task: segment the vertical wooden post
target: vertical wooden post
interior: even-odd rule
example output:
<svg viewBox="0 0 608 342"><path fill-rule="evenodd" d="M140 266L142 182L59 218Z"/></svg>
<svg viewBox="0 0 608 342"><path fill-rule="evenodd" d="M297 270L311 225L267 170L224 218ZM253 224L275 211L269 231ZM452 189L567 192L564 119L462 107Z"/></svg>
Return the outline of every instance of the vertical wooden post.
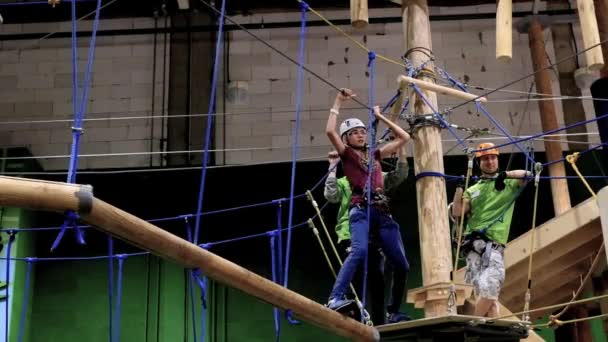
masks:
<svg viewBox="0 0 608 342"><path fill-rule="evenodd" d="M532 59L534 72L543 69L535 74L535 81L537 92L552 96L551 78L549 69L545 69L548 65L544 44L543 29L537 17L534 16L530 18L529 29L529 43ZM559 215L571 208L567 181L564 179L551 179L551 187L555 216ZM538 101L540 111L542 130L547 131L558 127L554 104L552 100ZM562 158L562 152L561 143L556 141L544 141L547 160L550 161L557 160ZM549 175L556 177L566 176L564 163L557 163L549 166ZM553 140L560 140L560 138L555 136L545 136Z"/></svg>
<svg viewBox="0 0 608 342"><path fill-rule="evenodd" d="M497 0L496 25L496 59L502 63L510 63L512 59L512 0Z"/></svg>
<svg viewBox="0 0 608 342"><path fill-rule="evenodd" d="M584 48L587 49L600 43L600 39L593 0L576 0L583 41ZM588 68L592 70L599 70L604 66L604 62L601 46L597 46L585 52L586 59Z"/></svg>
<svg viewBox="0 0 608 342"><path fill-rule="evenodd" d="M596 20L597 20L600 41L605 42L608 38L608 0L595 0L594 3ZM602 46L602 50L604 61L608 60L608 43L604 43ZM603 67L600 71L601 77L608 77L608 65L605 63Z"/></svg>
<svg viewBox="0 0 608 342"><path fill-rule="evenodd" d="M444 178L434 177L422 177L416 183L422 269L423 287L439 283L449 283L452 264L450 237L447 215L447 198ZM402 10L408 15L404 24L406 47L411 53L407 56L415 67L427 61L429 57L419 50L432 49L427 0L403 0ZM415 149L414 154L415 170L416 174L423 172L444 172L443 155L440 129L433 126L419 128L413 136ZM436 296L434 300L425 300L424 309L426 317L442 316L447 314L447 297ZM427 114L433 111L419 96L412 95L410 104L416 114ZM432 106L437 107L437 98L435 93L423 90L422 92ZM418 79L434 82L432 78L423 75ZM433 63L429 63L426 68L433 70ZM436 293L445 294L444 290L436 290ZM412 48L420 49L411 51Z"/></svg>
<svg viewBox="0 0 608 342"><path fill-rule="evenodd" d="M575 82L574 72L578 69L579 65L576 58L567 58L575 54L573 29L571 23L555 23L551 25L551 31L555 54L555 60L564 61L556 66L558 72L559 82L559 90L562 96L568 96L572 98L565 98L561 100L563 112L564 125L569 125L586 120L584 107L581 99L582 93ZM572 142L568 144L569 151L579 151L587 148L588 137L586 136L587 130L585 125L566 130L566 133L582 134L580 135L569 136L567 140ZM547 10L567 10L569 6L568 2L561 0L547 0Z"/></svg>
<svg viewBox="0 0 608 342"><path fill-rule="evenodd" d="M368 16L368 0L350 0L350 7L351 25L356 28L359 29L365 28L368 24L369 21Z"/></svg>

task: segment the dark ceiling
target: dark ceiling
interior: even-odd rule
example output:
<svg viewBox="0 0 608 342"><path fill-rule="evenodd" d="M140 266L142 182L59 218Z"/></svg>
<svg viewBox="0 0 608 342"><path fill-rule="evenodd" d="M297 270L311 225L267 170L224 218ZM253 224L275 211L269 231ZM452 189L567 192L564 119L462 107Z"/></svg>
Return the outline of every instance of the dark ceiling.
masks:
<svg viewBox="0 0 608 342"><path fill-rule="evenodd" d="M15 23L22 23L62 21L71 20L71 4L65 0L54 8L47 4L47 0L0 0L0 11L6 24ZM103 9L100 17L105 18L138 17L153 17L155 13L163 14L163 3L166 14L175 14L178 10L176 0L102 0L102 4L112 3ZM298 2L294 0L226 0L227 11L228 15L291 10L298 10ZM495 0L429 0L430 6L459 6L495 3ZM317 9L348 8L350 2L346 0L307 0L310 6ZM97 0L76 0L78 18L94 10ZM369 0L369 8L392 7L399 7L388 0ZM190 8L196 10L207 11L206 7L199 2L212 0L190 0ZM526 0L514 0L514 2L523 2ZM221 0L215 0L218 6Z"/></svg>

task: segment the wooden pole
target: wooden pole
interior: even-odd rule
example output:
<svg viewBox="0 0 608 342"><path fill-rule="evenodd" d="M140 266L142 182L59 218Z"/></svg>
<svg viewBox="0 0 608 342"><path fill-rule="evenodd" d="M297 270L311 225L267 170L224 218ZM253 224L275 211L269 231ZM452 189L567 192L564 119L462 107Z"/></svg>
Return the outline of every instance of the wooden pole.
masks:
<svg viewBox="0 0 608 342"><path fill-rule="evenodd" d="M581 28L584 49L587 49L600 43L600 39L593 0L577 0L577 6ZM604 66L604 62L601 46L597 46L585 52L586 59L588 68L592 70L599 70Z"/></svg>
<svg viewBox="0 0 608 342"><path fill-rule="evenodd" d="M533 16L529 24L529 44L535 73L535 81L537 92L552 96L551 77L549 69L547 69L548 63L544 46L543 29L537 17ZM571 208L570 200L567 182L565 179L553 179L550 181L553 200L554 210L556 217ZM548 100L546 101L538 101L540 111L542 130L546 131L558 128L558 125L553 101ZM548 161L554 161L562 158L562 152L561 143L557 141L544 141L545 150ZM564 163L556 163L549 166L549 175L555 177L562 177L566 175ZM556 136L545 136L553 140L561 140L561 138Z"/></svg>
<svg viewBox="0 0 608 342"><path fill-rule="evenodd" d="M422 177L416 182L421 257L423 286L428 286L439 283L449 283L452 264L450 233L447 216L447 199L445 182L443 178L437 177ZM403 11L407 6L407 18L404 25L407 29L405 33L406 47L411 53L407 56L415 67L427 61L429 57L420 49L432 49L428 8L426 0L404 0L402 6ZM441 130L434 126L426 126L417 130L413 136L415 150L414 154L415 170L416 174L423 172L444 172ZM447 295L446 297L427 301L424 306L426 318L447 315ZM413 94L409 102L415 113L419 115L431 113L434 111L419 97ZM436 93L423 89L422 92L432 106L437 107ZM419 79L433 83L433 79L422 73ZM428 70L434 70L433 63L427 63Z"/></svg>
<svg viewBox="0 0 608 342"><path fill-rule="evenodd" d="M71 210L79 212L81 218L98 229L155 254L183 265L189 268L199 268L205 275L229 286L243 291L275 306L285 309L290 309L300 318L339 335L358 341L379 341L379 335L376 329L362 324L327 308L301 295L272 282L252 272L134 216L93 197L89 190L80 186L7 177L0 177L0 206L18 207L59 212Z"/></svg>
<svg viewBox="0 0 608 342"><path fill-rule="evenodd" d="M512 0L497 0L496 25L496 59L502 63L510 63L512 59Z"/></svg>
<svg viewBox="0 0 608 342"><path fill-rule="evenodd" d="M402 90L407 89L410 84L417 84L420 88L444 95L449 96L455 97L466 101L473 100L484 103L487 102L487 98L483 97L479 97L478 95L461 91L456 89L438 85L432 82L425 81L402 75L398 76L398 82Z"/></svg>
<svg viewBox="0 0 608 342"><path fill-rule="evenodd" d="M600 41L604 42L604 41L608 40L608 0L595 0L594 3L596 20L597 20ZM604 43L602 46L602 50L604 61L608 60L608 43ZM600 72L601 77L608 77L608 66L606 62Z"/></svg>
<svg viewBox="0 0 608 342"><path fill-rule="evenodd" d="M556 65L559 79L559 90L561 95L570 97L561 100L563 114L564 124L568 126L578 122L586 120L583 102L580 98L582 94L575 81L574 73L579 67L577 58L568 58L576 53L574 46L575 45L573 29L571 23L555 23L551 25L551 31L555 55L555 60L563 62ZM567 133L581 134L568 137L568 147L570 151L579 151L587 148L588 139L586 135L587 131L586 126L583 125L567 130ZM570 8L568 2L561 0L547 0L547 10L566 10Z"/></svg>
<svg viewBox="0 0 608 342"><path fill-rule="evenodd" d="M358 29L362 29L367 26L369 21L368 16L368 0L350 0L350 5L351 25Z"/></svg>

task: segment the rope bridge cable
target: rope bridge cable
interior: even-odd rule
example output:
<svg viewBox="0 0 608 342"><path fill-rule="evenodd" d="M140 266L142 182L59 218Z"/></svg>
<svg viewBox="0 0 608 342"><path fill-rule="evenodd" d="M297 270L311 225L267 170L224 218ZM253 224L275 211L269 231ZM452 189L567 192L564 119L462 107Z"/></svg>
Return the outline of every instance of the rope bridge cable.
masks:
<svg viewBox="0 0 608 342"><path fill-rule="evenodd" d="M335 90L340 91L343 89L336 86L328 80L300 63L291 57L252 32L245 27L229 16L225 16L225 19L230 22L241 30L249 35L253 38L269 48L289 61L294 64L303 67L301 68L311 75ZM208 2L204 0L198 0L212 11L219 14L219 11L212 5ZM351 100L366 109L370 109L368 105L362 102L356 98L352 98Z"/></svg>
<svg viewBox="0 0 608 342"><path fill-rule="evenodd" d="M600 260L600 256L604 255L605 249L605 245L606 244L602 243L591 264L588 271L584 278L583 278L579 287L573 295L572 300L558 313L549 317L553 319L557 319L563 315L570 307L572 303L573 303L583 290L585 285L591 277Z"/></svg>
<svg viewBox="0 0 608 342"><path fill-rule="evenodd" d="M458 227L458 238L456 251L454 265L453 269L451 273L451 281L454 282L454 275L458 268L458 263L460 251L461 243L463 235L464 220L465 210L463 203L461 203L460 217ZM465 183L463 191L463 196L465 191L466 191L469 185L469 181L472 175L473 163L474 158L474 154L469 152L469 159L467 165L467 171L465 179ZM461 202L464 200L461 197Z"/></svg>
<svg viewBox="0 0 608 342"><path fill-rule="evenodd" d="M566 126L546 131L533 135L514 140L514 141L494 146L495 147L474 150L474 152L480 152L485 151L492 148L499 148L517 143L523 142L531 140L547 135L551 135L555 133L594 122L608 118L608 114L603 114L603 115L587 120L582 121ZM548 163L544 163L543 166L551 165Z"/></svg>
<svg viewBox="0 0 608 342"><path fill-rule="evenodd" d="M23 293L24 293L22 305L21 309L20 318L18 338L18 342L23 342L25 329L26 314L28 310L29 306L30 290L31 277L33 264L36 260L36 258L28 258L27 263L25 283Z"/></svg>
<svg viewBox="0 0 608 342"><path fill-rule="evenodd" d="M476 322L481 322L481 321L490 323L496 321L521 315L527 312L529 313L544 312L542 311L552 310L563 307L569 305L576 305L585 303L604 299L608 298L608 294L603 294L605 295L596 296L579 300L565 302L547 306L531 309L527 311L522 311L518 312L491 318L483 318L472 320Z"/></svg>
<svg viewBox="0 0 608 342"><path fill-rule="evenodd" d="M530 326L530 328L535 328L546 327L557 328L563 325L568 324L580 322L593 320L608 317L608 313L606 314L602 314L594 316L575 319L568 320L564 321L557 320L553 320L549 322L540 324L535 324Z"/></svg>
<svg viewBox="0 0 608 342"><path fill-rule="evenodd" d="M540 175L542 171L542 164L536 162L534 172L535 170L535 175L534 182L535 190L533 206L533 211L531 227L529 250L528 266L527 277L527 287L524 300L524 311L527 312L523 314L522 321L529 321L530 317L528 312L531 299L532 273L533 258L535 251L536 225L537 210L538 198Z"/></svg>
<svg viewBox="0 0 608 342"><path fill-rule="evenodd" d="M458 142L464 149L468 149L467 145L452 129L450 125L445 120L437 110L432 105L428 99L424 95L420 89L416 84L411 84L412 87L416 93L426 104L433 111L434 115L454 137Z"/></svg>
<svg viewBox="0 0 608 342"><path fill-rule="evenodd" d="M270 238L270 243L271 265L271 271L272 281L275 283L280 283L280 279L278 278L277 265L277 254L276 239L278 231L267 232ZM275 306L273 309L273 316L276 342L280 340L281 325L281 321L279 312L279 308ZM280 254L278 258L281 258Z"/></svg>
<svg viewBox="0 0 608 342"><path fill-rule="evenodd" d="M373 52L363 44L347 33L324 16L320 13L314 9L309 7L310 12L317 16L331 27L344 36L352 42L358 47L362 50L368 53ZM380 54L376 54L377 58L401 67L406 67L406 64L387 57ZM295 0L301 3L304 2L301 0Z"/></svg>
<svg viewBox="0 0 608 342"><path fill-rule="evenodd" d="M486 109L483 105L478 102L474 103L476 104L477 109L481 111L504 135L510 140L511 144L515 145L526 157L531 163L535 162L518 143L500 123L500 122L493 117Z"/></svg>
<svg viewBox="0 0 608 342"><path fill-rule="evenodd" d="M366 183L367 193L366 211L367 215L367 227L366 236L369 236L372 226L371 210L372 196L372 188L374 185L372 182L375 165L375 155L376 149L375 145L376 141L376 125L378 121L375 117L374 110L375 93L374 89L375 73L375 64L376 54L371 51L368 54L369 86L369 107L371 108L369 111L369 121L368 125L369 129L368 140L368 160L367 171L368 171ZM361 320L364 321L365 317L366 292L367 286L369 248L366 247L363 267L363 271L361 299Z"/></svg>
<svg viewBox="0 0 608 342"><path fill-rule="evenodd" d="M495 89L479 95L475 98L468 100L457 105L449 108L448 111L451 111L471 103L475 102L481 98L492 94L510 86L535 75L540 72L553 68L555 66L570 60L592 49L602 45L608 43L608 39L600 42L580 51L577 51L576 53L561 59L544 67L526 75L505 84Z"/></svg>
<svg viewBox="0 0 608 342"><path fill-rule="evenodd" d="M589 269L575 293L573 295L572 302L579 296L588 280L589 280L598 263L600 259L600 256L604 255L605 248L605 244L603 242L593 260ZM579 154L578 152L567 156L566 159L572 167L586 187L592 196L597 200L597 195L592 189L585 178L581 173L578 168L575 162L578 160ZM558 318L562 316L569 308L570 304L565 307L558 313L550 316L551 322L556 322Z"/></svg>
<svg viewBox="0 0 608 342"><path fill-rule="evenodd" d="M203 161L197 208L197 216L195 222L193 241L196 245L198 243L201 220L200 214L203 208L204 192L206 183L207 167L209 159L209 150L211 143L211 132L213 124L213 116L209 115L207 119L205 135L205 142L203 156ZM212 77L211 84L210 97L208 109L209 114L215 110L215 105L217 85L219 73L219 68L224 24L225 10L225 6L226 0L222 0L218 20L219 24L216 43Z"/></svg>
<svg viewBox="0 0 608 342"><path fill-rule="evenodd" d="M71 36L72 62L72 97L74 116L74 120L72 128L72 136L71 151L67 177L67 183L75 183L78 165L78 161L80 138L83 132L82 125L82 121L86 108L93 64L95 53L97 30L98 30L100 14L102 5L101 0L97 0L97 3L89 49L88 54L88 58L82 88L82 95L79 99L78 66L78 58L77 29L76 24L77 20L76 9L76 1L71 1L71 15L72 19L71 26L72 32ZM58 246L65 232L65 228L69 225L75 225L79 218L76 213L69 211L64 222L64 227L57 236L51 247L51 251L55 250ZM85 243L82 233L79 229L75 229L78 242L81 244Z"/></svg>
<svg viewBox="0 0 608 342"><path fill-rule="evenodd" d="M300 2L301 18L301 25L299 35L299 48L296 87L295 114L295 124L293 130L291 173L289 207L288 212L287 233L287 237L283 278L283 287L288 288L290 260L291 254L292 229L294 206L295 181L297 168L296 167L296 162L298 155L299 133L301 118L301 109L304 77L303 72L303 66L305 62L305 47L307 30L306 29L306 18L308 6L304 1ZM287 321L291 324L299 324L299 322L293 319L292 312L288 309L286 312Z"/></svg>
<svg viewBox="0 0 608 342"><path fill-rule="evenodd" d="M193 335L195 342L197 341L196 322L196 313L194 295L194 282L195 280L193 274L193 269L188 269L188 281L187 285L190 302L191 315ZM193 244L193 234L191 226L187 215L183 217L185 228L187 241Z"/></svg>
<svg viewBox="0 0 608 342"><path fill-rule="evenodd" d="M127 257L127 254L120 254L115 256L114 256L118 261L118 268L116 296L115 311L114 317L115 321L114 326L114 331L113 333L114 337L113 342L119 342L120 338L120 331L121 309L122 300L123 274L124 262Z"/></svg>

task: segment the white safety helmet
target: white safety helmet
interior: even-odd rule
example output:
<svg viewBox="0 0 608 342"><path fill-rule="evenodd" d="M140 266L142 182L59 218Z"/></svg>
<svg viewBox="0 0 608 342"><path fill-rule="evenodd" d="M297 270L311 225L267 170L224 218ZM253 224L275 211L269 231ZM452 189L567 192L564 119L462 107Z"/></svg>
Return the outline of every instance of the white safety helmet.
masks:
<svg viewBox="0 0 608 342"><path fill-rule="evenodd" d="M367 129L366 125L360 120L356 118L349 118L342 122L339 128L339 132L341 137L343 137L346 133L352 129L357 128L363 128Z"/></svg>

